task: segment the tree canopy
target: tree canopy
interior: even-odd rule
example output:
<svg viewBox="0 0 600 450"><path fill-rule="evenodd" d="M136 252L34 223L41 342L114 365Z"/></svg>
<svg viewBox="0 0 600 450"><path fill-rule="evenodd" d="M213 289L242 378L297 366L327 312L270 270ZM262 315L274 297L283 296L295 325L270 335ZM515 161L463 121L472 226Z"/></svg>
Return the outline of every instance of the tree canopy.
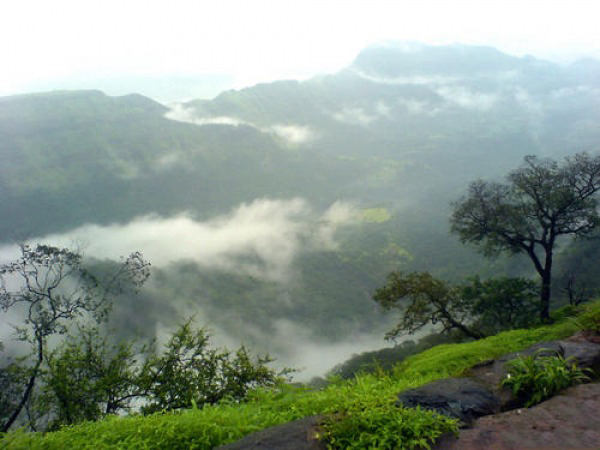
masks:
<svg viewBox="0 0 600 450"><path fill-rule="evenodd" d="M593 156L586 153L579 153L560 162L531 156L525 157L524 165L508 174L506 182L502 183L477 180L470 185L468 194L455 203L451 221L451 231L457 234L463 243L473 243L481 247L486 255L494 255L500 252L523 253L529 257L541 279L539 314L542 321L548 321L551 292L552 265L557 239L565 235L586 236L600 223L596 194L600 187L600 155Z"/></svg>
<svg viewBox="0 0 600 450"><path fill-rule="evenodd" d="M413 272L406 274L399 272L394 272L389 275L387 284L375 292L374 299L386 309L399 309L401 313L401 320L393 330L388 333L387 337L392 339L402 334L412 334L429 326L437 327L441 333L457 332L464 337L476 339L495 334L502 330L530 326L533 321L536 284L530 280L519 278L494 278L482 281L477 276L461 284L455 285L439 279L426 272Z"/></svg>

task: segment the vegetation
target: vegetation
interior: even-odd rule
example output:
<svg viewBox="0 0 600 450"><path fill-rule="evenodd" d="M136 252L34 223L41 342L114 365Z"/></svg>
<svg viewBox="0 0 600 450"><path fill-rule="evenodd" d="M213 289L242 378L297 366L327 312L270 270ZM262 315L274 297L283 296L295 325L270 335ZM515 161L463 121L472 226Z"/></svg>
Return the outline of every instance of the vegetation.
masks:
<svg viewBox="0 0 600 450"><path fill-rule="evenodd" d="M477 339L494 334L503 330L526 327L534 323L534 315L537 310L535 303L537 291L537 285L529 280L518 278L499 278L482 281L477 277L470 279L468 283L455 286L434 277L429 272L413 272L406 275L400 272L393 272L389 275L387 284L375 292L374 299L388 310L393 308L401 310L401 322L386 336L392 339L403 333L412 334L429 325L439 325L441 334L456 331L467 337Z"/></svg>
<svg viewBox="0 0 600 450"><path fill-rule="evenodd" d="M88 223L123 223L152 212L168 218L186 210L194 220L208 221L258 197L304 198L320 212L340 198L352 198L362 211L353 227L335 235L337 245L294 255L294 279L286 284L180 261L162 268L154 291L118 305L116 341L110 340L95 327L107 318L111 298L132 282L134 287L147 279L147 267L139 254L114 273L124 284L92 275L76 252L45 246L23 247L20 261L1 266L0 306L12 313L26 313L18 335L31 353L0 370L0 416L3 431L20 423L25 428L1 435L2 448L211 448L271 425L315 414L326 414L323 438L333 448L428 447L441 433L456 430L456 423L432 413L395 407L396 393L433 380L459 374L472 365L544 340L568 336L578 327L600 330L598 304L586 307L576 320L536 328L537 318L548 322L555 251L561 235L588 236L599 222L595 193L600 187L600 158L581 153L560 162L527 156L524 166L511 172L506 183L475 182L454 208L452 228L464 242L477 243L487 254L523 254L523 258L484 261L449 238L442 218L449 213L448 203L474 176L496 177L525 154L558 154L565 148L594 148L600 135L592 85L576 71L531 59L513 58L490 49L446 47L405 53L391 48L365 50L349 70L301 82L290 81L261 85L185 105L200 118L236 118L240 125L182 123L165 117L168 108L137 95L112 98L95 91L30 95L0 99L0 192L0 235L13 241L60 232ZM322 391L285 385L266 357L253 358L243 346L235 353L210 347L208 333L185 322L162 349L153 343L139 346L122 335L153 334L159 320L174 324L178 305L199 307L226 332L245 322L268 335L288 319L323 339L387 329L386 318L367 299L390 271L389 283L376 293L378 303L405 314L389 337L434 326L447 334L403 348L393 356L397 363L345 381L334 380ZM597 278L597 246L575 242L559 277L573 311L594 294L585 284ZM440 89L438 83L379 83L412 73L426 79L458 78L453 89ZM541 277L541 289L525 278L528 257ZM540 391L561 383L561 361L553 363L558 375L539 383ZM231 253L231 261L244 265L255 256ZM514 89L505 89L505 79L494 75L510 72ZM286 131L300 129L298 140L286 139ZM27 427L57 431L29 434ZM220 230L221 220L212 220L209 228ZM532 116L530 102L543 106ZM569 93L566 107L558 92ZM544 67L545 80L538 80L539 67ZM476 271L482 278L466 278Z"/></svg>
<svg viewBox="0 0 600 450"><path fill-rule="evenodd" d="M547 350L541 349L539 354L522 357L508 362L509 372L506 378L502 381L502 385L510 387L514 394L524 399L526 408L532 406L553 396L562 390L575 384L582 383L590 380L589 376L585 374L585 370L579 369L574 362L565 359L559 355L548 355Z"/></svg>
<svg viewBox="0 0 600 450"><path fill-rule="evenodd" d="M408 358L388 373L358 375L354 380L334 383L321 391L284 385L249 392L247 400L241 403L223 401L217 404L179 412L156 413L149 416L113 417L72 427L64 427L59 431L45 434L37 433L12 432L4 436L1 444L8 449L55 449L63 448L102 449L125 448L129 449L190 448L207 449L236 440L247 434L269 426L316 414L329 414L332 419L325 427L327 440L344 445L352 440L359 439L368 446L378 442L401 447L431 442L441 431L457 429L452 422L423 411L406 411L401 409L387 416L398 392L441 378L458 375L476 363L498 357L503 354L520 350L540 341L564 338L578 329L572 321L567 320L554 325L522 330L514 330L476 341L458 344L444 344Z"/></svg>
<svg viewBox="0 0 600 450"><path fill-rule="evenodd" d="M584 236L590 234L599 223L598 202L594 195L600 190L600 156L591 156L584 152L571 157L566 157L562 165L551 159L541 160L534 156L526 156L524 165L508 174L508 184L478 181L471 184L468 195L455 204L451 221L452 231L458 234L462 242L470 242L481 246L487 255L493 255L503 251L513 254L524 253L530 258L541 279L539 314L542 321L549 321L552 274L555 247L559 238L565 235Z"/></svg>
<svg viewBox="0 0 600 450"><path fill-rule="evenodd" d="M0 307L5 311L16 309L24 312L24 323L16 327L17 339L30 345L31 351L31 360L26 370L21 368L27 373L21 396L7 416L2 418L1 430L5 432L13 425L30 399L47 355L48 338L65 334L72 323L78 320L104 321L110 308L110 296L122 291L127 283L140 286L149 276L148 266L139 253L132 254L103 284L83 266L81 255L72 251L44 245L31 246L21 245L21 256L18 260L0 266ZM14 373L13 368L8 368L9 373Z"/></svg>
<svg viewBox="0 0 600 450"><path fill-rule="evenodd" d="M32 248L23 244L22 255L17 261L0 266L0 305L6 310L20 308L25 314L25 320L17 329L17 339L31 345L31 353L18 359L0 371L0 382L3 388L0 405L3 432L8 431L21 416L22 423L34 430L41 428L52 429L131 411L133 402L142 403L142 413L173 410L214 404L226 398L230 402L242 401L250 389L275 385L286 371L279 374L267 366L272 360L268 356L253 358L243 346L233 356L227 351L211 348L206 330L193 328L192 320L180 325L162 349L151 343L135 348L132 342L122 341L112 345L93 324L105 321L112 306L111 297L122 292L128 286L140 287L149 278L149 265L139 253L134 253L114 272L100 277L93 274L84 266L82 256L75 251L42 245ZM65 334L67 339L56 339Z"/></svg>

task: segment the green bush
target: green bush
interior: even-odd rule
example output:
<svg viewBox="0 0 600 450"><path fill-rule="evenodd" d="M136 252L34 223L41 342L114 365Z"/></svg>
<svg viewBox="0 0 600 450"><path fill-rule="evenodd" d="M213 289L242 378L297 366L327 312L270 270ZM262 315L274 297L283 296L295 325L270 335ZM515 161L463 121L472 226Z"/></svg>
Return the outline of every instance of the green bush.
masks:
<svg viewBox="0 0 600 450"><path fill-rule="evenodd" d="M573 321L576 327L581 330L589 330L593 331L600 332L600 301L598 300L596 301L585 305L581 307L582 310L578 316L573 319Z"/></svg>
<svg viewBox="0 0 600 450"><path fill-rule="evenodd" d="M543 355L549 350L541 349L536 354L525 357L521 357L508 362L509 374L500 384L511 388L514 394L524 399L526 408L532 406L553 396L562 390L575 384L589 381L590 377L585 374L585 370L579 369L574 362L566 359L559 355L553 356Z"/></svg>
<svg viewBox="0 0 600 450"><path fill-rule="evenodd" d="M401 448L405 449L424 448L430 449L432 444L442 435L448 433L458 434L458 421L429 411L396 407L391 401L385 404L362 405L328 421L324 426L325 434L325 439L330 449L392 449Z"/></svg>

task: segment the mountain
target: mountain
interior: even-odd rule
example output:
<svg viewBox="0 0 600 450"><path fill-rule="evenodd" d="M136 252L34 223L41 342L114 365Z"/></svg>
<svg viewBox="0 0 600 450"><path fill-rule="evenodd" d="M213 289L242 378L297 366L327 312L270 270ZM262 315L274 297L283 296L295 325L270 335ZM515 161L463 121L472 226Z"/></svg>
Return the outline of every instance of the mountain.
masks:
<svg viewBox="0 0 600 450"><path fill-rule="evenodd" d="M67 231L89 224L124 227L140 216L175 217L184 213L208 230L218 230L232 211L255 212L255 199L275 199L282 205L298 197L310 205L313 227L321 226L329 208L338 201L351 202L358 213L354 223L335 232L335 245L317 247L306 234L299 238L292 257L293 282L284 283L184 261L158 266L156 290L145 294L147 318L140 320L136 303L120 305L122 317L140 321L138 328L122 324L122 329L154 332L153 324L172 321L185 312L202 310L207 321L248 341L264 339L250 327L284 333L286 321L295 321L313 337L338 340L355 333L381 333L386 320L369 299L391 269L428 270L450 279L472 274L528 274L527 262L486 261L448 235L447 219L451 202L459 198L473 179L500 177L530 154L560 158L578 151L597 151L600 138L600 62L586 59L565 67L531 57L514 57L489 47L403 45L369 47L360 53L352 64L339 72L302 81L285 80L222 93L211 100L197 100L168 107L137 94L112 98L98 91L62 91L0 98L0 237L5 244ZM238 258L234 267L268 269L259 247ZM250 325L240 332L241 316ZM280 247L270 257L279 257Z"/></svg>

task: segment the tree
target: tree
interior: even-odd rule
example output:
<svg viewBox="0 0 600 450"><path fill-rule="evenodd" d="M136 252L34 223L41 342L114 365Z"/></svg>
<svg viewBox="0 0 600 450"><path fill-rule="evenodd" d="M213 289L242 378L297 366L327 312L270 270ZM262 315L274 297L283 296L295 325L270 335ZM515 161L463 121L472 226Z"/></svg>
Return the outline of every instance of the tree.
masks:
<svg viewBox="0 0 600 450"><path fill-rule="evenodd" d="M540 286L532 280L521 278L494 278L482 281L477 276L469 280L470 282L461 286L461 296L470 304L473 316L477 318L473 326L482 333L486 335L494 335L504 330L531 327L536 321L538 308L537 301Z"/></svg>
<svg viewBox="0 0 600 450"><path fill-rule="evenodd" d="M145 364L140 381L140 389L148 403L141 409L145 414L163 410L170 410L214 404L226 398L235 401L242 401L250 389L262 386L273 386L279 382L281 375L288 373L288 368L279 373L266 365L273 361L269 356L258 357L253 361L246 349L242 347L232 356L228 351L216 349L209 346L209 337L205 329L193 329L191 319L179 327L171 337L162 353L151 354Z"/></svg>
<svg viewBox="0 0 600 450"><path fill-rule="evenodd" d="M542 322L550 321L549 313L551 294L552 266L557 239L564 235L586 236L600 223L598 212L598 202L595 195L600 188L600 156L591 156L585 152L569 157L560 164L550 159L540 159L534 156L525 157L523 166L509 173L506 184L479 180L471 184L467 195L454 204L454 209L451 219L451 231L458 234L462 243L473 243L480 246L486 255L491 256L504 251L511 254L524 253L529 257L541 279L541 287L539 297L539 314Z"/></svg>
<svg viewBox="0 0 600 450"><path fill-rule="evenodd" d="M536 283L522 278L494 278L482 281L477 277L472 278L465 283L457 285L452 285L436 278L427 272L414 272L406 274L394 272L389 275L387 284L375 292L374 299L387 309L398 308L402 313L402 319L394 329L388 333L387 337L392 339L403 333L412 334L428 325L441 325L441 334L456 331L466 337L476 339L495 334L502 330L526 327L534 322L534 306L537 290Z"/></svg>
<svg viewBox="0 0 600 450"><path fill-rule="evenodd" d="M80 327L76 335L71 336L60 346L47 354L45 368L41 375L41 391L37 404L38 414L45 414L49 416L51 428L86 421L97 420L107 415L130 411L132 401L141 395L138 380L141 372L138 360L145 351L145 346L135 351L132 342L109 343L96 327Z"/></svg>
<svg viewBox="0 0 600 450"><path fill-rule="evenodd" d="M475 320L471 306L460 294L460 289L433 277L429 272L413 272L405 275L401 272L392 272L388 277L388 281L386 285L375 292L374 299L386 309L399 308L402 313L402 318L399 324L385 338L392 339L403 333L413 334L428 325L441 325L443 334L456 329L467 336L476 339L484 337L482 333L467 325ZM409 302L404 302L405 298Z"/></svg>
<svg viewBox="0 0 600 450"><path fill-rule="evenodd" d="M31 396L47 353L48 340L51 336L62 335L68 332L69 327L81 319L99 321L105 320L111 305L111 297L129 286L139 287L149 277L149 265L139 253L133 253L107 279L99 280L84 267L82 256L77 252L45 245L21 245L21 258L13 262L0 265L0 306L3 310L16 309L25 316L23 325L16 327L17 339L31 345L31 363L22 393L12 412L1 426L1 431L5 432L11 427L25 407Z"/></svg>

